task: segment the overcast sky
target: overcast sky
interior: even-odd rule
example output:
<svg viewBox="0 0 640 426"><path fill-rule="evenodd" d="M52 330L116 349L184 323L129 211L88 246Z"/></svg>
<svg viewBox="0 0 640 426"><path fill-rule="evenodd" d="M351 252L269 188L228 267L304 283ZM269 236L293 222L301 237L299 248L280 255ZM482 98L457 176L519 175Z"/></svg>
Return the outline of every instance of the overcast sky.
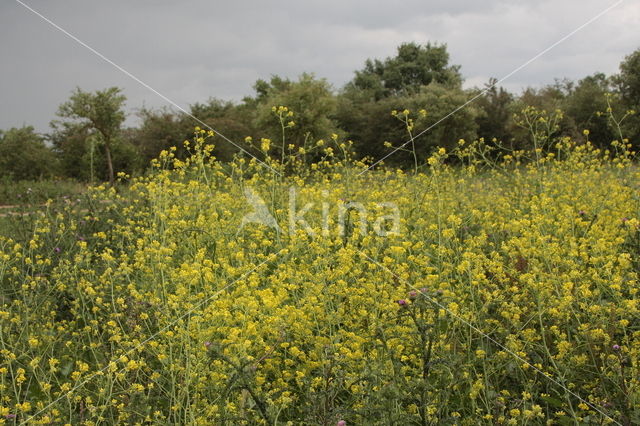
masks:
<svg viewBox="0 0 640 426"><path fill-rule="evenodd" d="M481 86L491 77L502 78L613 4L618 0L483 0L392 1L308 0L292 2L246 1L94 0L21 0L182 107L214 97L236 101L251 93L254 80L275 74L292 78L307 70L327 79L337 90L353 77L354 70L360 69L367 58L384 58L394 54L399 43L411 41L447 43L452 63L461 65L466 87ZM59 104L67 99L76 85L88 91L114 86L122 87L128 99L127 108L132 113L141 106L158 107L170 104L64 34L14 0L0 0L0 130L29 124L46 133ZM640 0L626 0L580 31L507 79L502 85L513 91L554 82L554 78L578 79L595 72L616 73L621 60L640 46ZM133 114L128 124L136 123Z"/></svg>

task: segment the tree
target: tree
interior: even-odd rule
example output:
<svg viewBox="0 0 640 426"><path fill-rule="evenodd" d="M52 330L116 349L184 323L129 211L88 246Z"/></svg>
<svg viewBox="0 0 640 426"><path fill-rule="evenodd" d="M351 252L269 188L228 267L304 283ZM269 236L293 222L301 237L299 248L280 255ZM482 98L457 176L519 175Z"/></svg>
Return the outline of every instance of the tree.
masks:
<svg viewBox="0 0 640 426"><path fill-rule="evenodd" d="M114 87L93 93L85 92L77 88L68 101L60 105L57 115L62 118L75 122L89 129L99 137L99 142L104 146L104 154L106 162L109 182L113 185L115 178L112 155L113 147L120 135L122 125L126 116L123 109L126 98L118 87Z"/></svg>
<svg viewBox="0 0 640 426"><path fill-rule="evenodd" d="M465 102L469 95L462 90L462 78L459 72L459 66L449 65L449 55L445 45L405 43L398 47L397 55L383 60L367 60L364 69L357 71L353 80L345 86L339 97L336 118L338 124L354 142L355 147L360 156L378 158L389 152L382 144L387 141L402 145L408 137L405 127L395 118L390 115L391 111L409 109L415 112L426 108L428 116L416 122L416 131L420 131L436 122ZM475 109L471 107L463 109L436 126L415 142L418 156L422 158L436 146L449 146L460 138L470 138L475 136ZM388 162L398 164L411 160L400 150Z"/></svg>
<svg viewBox="0 0 640 426"><path fill-rule="evenodd" d="M418 93L401 97L388 97L376 102L357 103L347 99L341 99L339 109L340 125L349 131L349 137L353 139L356 151L363 157L367 156L377 160L393 150L384 146L384 142L390 142L397 147L408 141L407 129L404 124L391 115L391 111L409 109L416 119L413 133L415 135L429 128L425 133L415 140L417 158L421 164L436 147L453 148L459 139L472 140L477 136L476 117L478 113L477 108L471 104L446 118L447 115L467 102L471 95L460 88L454 89L434 83L422 87ZM411 155L403 151L397 151L384 162L389 164L400 165L412 162ZM424 108L427 112L426 117L419 117L418 112Z"/></svg>
<svg viewBox="0 0 640 426"><path fill-rule="evenodd" d="M620 65L620 73L615 77L615 81L622 96L623 101L631 108L636 108L640 107L640 49L638 49L624 59Z"/></svg>
<svg viewBox="0 0 640 426"><path fill-rule="evenodd" d="M103 164L102 155L94 151L95 143L91 138L95 138L91 133L90 129L86 126L71 122L63 123L54 123L54 131L48 136L53 145L53 150L59 162L63 173L66 177L86 181L92 181L95 173L95 164Z"/></svg>
<svg viewBox="0 0 640 426"><path fill-rule="evenodd" d="M166 108L153 110L153 109L142 108L138 113L141 123L140 127L133 130L127 135L132 144L136 146L140 155L144 166L147 166L151 160L157 157L162 150L167 150L175 146L177 150L176 154L179 159L185 157L183 142L192 136L195 125L193 119L181 113L176 113Z"/></svg>
<svg viewBox="0 0 640 426"><path fill-rule="evenodd" d="M459 71L459 65L449 65L449 56L446 46L428 43L424 47L414 43L404 43L398 47L396 56L387 58L383 61L377 59L373 60L369 59L365 62L365 68L356 72L356 76L350 84L353 88L367 92L370 97L377 100L390 96L401 96L408 95L418 92L421 87L434 83L449 87L459 87L463 81Z"/></svg>
<svg viewBox="0 0 640 426"><path fill-rule="evenodd" d="M513 95L503 88L496 86L497 80L493 77L486 85L486 92L475 101L479 111L476 121L478 126L478 135L487 139L495 138L501 141L507 141L513 138L509 129L509 124L512 116L511 105L514 99Z"/></svg>
<svg viewBox="0 0 640 426"><path fill-rule="evenodd" d="M626 115L621 129L629 139L636 141L640 135L640 48L626 57L620 64L620 73L613 78L614 84L616 85L621 98L623 107L628 110L620 113L618 119Z"/></svg>
<svg viewBox="0 0 640 426"><path fill-rule="evenodd" d="M213 153L219 159L223 161L229 161L242 150L251 152L251 148L244 141L246 137L257 133L253 124L256 116L256 105L249 105L245 103L238 104L214 98L210 98L207 103L198 103L191 105L191 114L203 122L223 135L233 143L221 138L213 139L216 141ZM192 125L189 132L193 132Z"/></svg>
<svg viewBox="0 0 640 426"><path fill-rule="evenodd" d="M600 147L606 147L617 137L612 130L606 112L608 107L607 100L607 95L612 92L610 79L603 73L597 73L581 79L570 92L564 100L562 108L573 121L578 132L586 129L590 131L589 139L596 145ZM610 102L615 99L610 98Z"/></svg>
<svg viewBox="0 0 640 426"><path fill-rule="evenodd" d="M336 109L336 98L329 83L324 79L318 79L312 74L303 73L296 82L274 76L269 84L259 79L255 86L257 94L255 100L245 99L245 103L249 105L254 101L257 109L256 114L255 125L266 137L276 140L282 137L282 128L272 110L273 107L286 106L293 112L293 116L287 118L287 122L292 121L296 124L287 129L286 136L287 142L297 146L303 146L306 141L314 141L331 137L331 133L338 133L339 129L333 119Z"/></svg>
<svg viewBox="0 0 640 426"><path fill-rule="evenodd" d="M45 145L44 138L35 132L33 127L29 126L19 128L14 128L10 129L5 133L0 132L0 176L18 180L31 179L38 179L46 177L52 177L55 173L57 166L56 160L54 155L50 148Z"/></svg>
<svg viewBox="0 0 640 426"><path fill-rule="evenodd" d="M526 88L523 92L511 105L512 116L517 118L509 121L508 132L513 135L510 145L512 149L532 149L534 145L534 139L530 128L521 124L524 117L539 114L539 118L545 119L553 117L554 124L554 130L551 135L553 139L563 136L579 137L581 135L576 128L576 124L571 117L564 113L563 109L567 98L573 89L575 83L566 79L556 80L554 84L547 85L541 88Z"/></svg>

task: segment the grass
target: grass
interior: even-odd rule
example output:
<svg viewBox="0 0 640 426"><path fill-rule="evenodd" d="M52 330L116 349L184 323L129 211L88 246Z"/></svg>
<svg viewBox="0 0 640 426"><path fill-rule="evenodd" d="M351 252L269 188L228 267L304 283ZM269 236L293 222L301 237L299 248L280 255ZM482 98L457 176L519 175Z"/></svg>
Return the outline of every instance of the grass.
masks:
<svg viewBox="0 0 640 426"><path fill-rule="evenodd" d="M50 199L61 199L63 198L74 199L86 191L86 185L72 180L53 180L31 181L14 181L6 178L0 180L0 206L15 205L37 205L46 203Z"/></svg>

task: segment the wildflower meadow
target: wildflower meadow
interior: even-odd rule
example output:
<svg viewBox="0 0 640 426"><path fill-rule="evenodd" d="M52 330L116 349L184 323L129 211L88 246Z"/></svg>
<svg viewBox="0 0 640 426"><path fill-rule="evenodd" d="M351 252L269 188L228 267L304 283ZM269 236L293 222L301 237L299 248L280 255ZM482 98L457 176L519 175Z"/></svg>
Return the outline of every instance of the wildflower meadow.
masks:
<svg viewBox="0 0 640 426"><path fill-rule="evenodd" d="M94 186L75 200L50 202L30 218L28 231L0 236L0 423L15 424L373 425L490 424L640 424L640 307L637 295L640 245L640 174L627 141L613 143L608 150L594 147L586 131L582 139L563 138L543 148L504 152L481 140L437 150L424 162L417 161L412 137L413 166L405 171L353 158L350 143L337 136L296 146L286 143L290 112L284 106L274 111L281 120L283 139L255 141L261 156L238 155L232 162L219 162L213 155L214 144L225 142L201 128L183 148L190 154L179 160L173 148L162 152L147 175L131 178L122 172L119 184ZM413 124L408 111L395 113L411 132Z"/></svg>

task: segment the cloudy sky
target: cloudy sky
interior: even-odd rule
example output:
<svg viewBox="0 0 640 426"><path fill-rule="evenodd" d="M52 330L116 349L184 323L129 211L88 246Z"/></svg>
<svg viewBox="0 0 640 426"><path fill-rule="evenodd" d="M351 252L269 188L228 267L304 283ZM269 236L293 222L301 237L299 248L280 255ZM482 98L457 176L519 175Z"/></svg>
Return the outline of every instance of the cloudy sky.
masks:
<svg viewBox="0 0 640 426"><path fill-rule="evenodd" d="M481 86L491 77L502 78L599 14L619 0L415 0L393 1L308 0L296 2L245 1L95 0L20 0L182 107L214 97L236 101L251 93L254 80L275 74L294 78L307 70L330 81L336 89L342 87L367 58L383 58L394 54L397 45L409 41L447 43L452 63L461 65L466 87ZM160 107L169 103L93 53L14 0L0 0L0 130L28 124L45 133L59 103L65 101L76 86L90 91L117 85L124 88L131 117L128 123L135 124L135 110L141 106ZM503 85L512 91L553 82L554 78L578 79L595 72L616 73L621 60L640 46L640 0L626 0L504 81Z"/></svg>

